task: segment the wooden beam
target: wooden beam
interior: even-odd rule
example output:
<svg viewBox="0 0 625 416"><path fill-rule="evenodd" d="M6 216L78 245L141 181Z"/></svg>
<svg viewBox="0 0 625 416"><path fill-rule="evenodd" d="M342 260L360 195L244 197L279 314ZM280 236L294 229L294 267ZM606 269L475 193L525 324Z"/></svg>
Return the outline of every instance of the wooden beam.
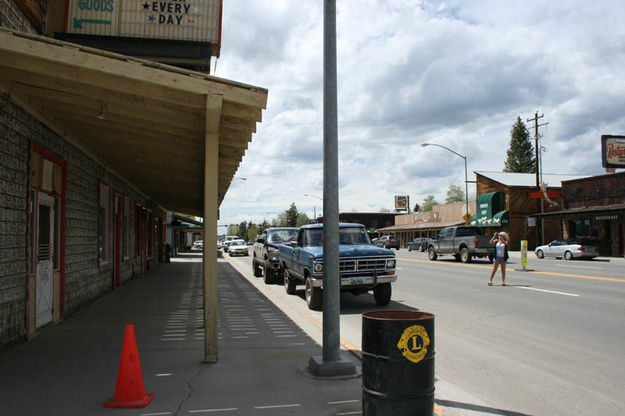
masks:
<svg viewBox="0 0 625 416"><path fill-rule="evenodd" d="M150 90L151 94L174 100L196 99L196 94L203 99L208 94L219 94L223 101L230 101L259 108L266 108L267 91L254 87L211 76L199 76L195 73L171 69L164 65L156 65L152 62L135 59L86 47L78 47L72 44L40 38L30 38L23 34L2 31L0 35L0 60L4 65L26 71L34 66L43 68L60 78L70 79L81 73L80 77L89 79L92 83L119 90L123 90L130 87L134 92L142 90L145 94ZM114 78L120 82L111 83Z"/></svg>
<svg viewBox="0 0 625 416"><path fill-rule="evenodd" d="M203 258L204 274L204 315L205 337L205 362L216 363L218 359L218 302L217 245L216 241L217 231L217 213L219 196L218 192L219 142L219 123L223 101L223 97L218 95L206 95L206 128L204 178L204 254Z"/></svg>

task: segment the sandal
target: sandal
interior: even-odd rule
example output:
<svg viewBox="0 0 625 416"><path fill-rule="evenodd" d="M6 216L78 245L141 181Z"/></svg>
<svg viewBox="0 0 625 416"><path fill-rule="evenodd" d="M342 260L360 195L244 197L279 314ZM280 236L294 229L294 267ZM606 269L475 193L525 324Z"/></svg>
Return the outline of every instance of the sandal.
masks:
<svg viewBox="0 0 625 416"><path fill-rule="evenodd" d="M502 286L506 286L506 284L504 283L502 283Z"/></svg>
<svg viewBox="0 0 625 416"><path fill-rule="evenodd" d="M490 282L489 281L488 286L493 286L492 282Z"/></svg>

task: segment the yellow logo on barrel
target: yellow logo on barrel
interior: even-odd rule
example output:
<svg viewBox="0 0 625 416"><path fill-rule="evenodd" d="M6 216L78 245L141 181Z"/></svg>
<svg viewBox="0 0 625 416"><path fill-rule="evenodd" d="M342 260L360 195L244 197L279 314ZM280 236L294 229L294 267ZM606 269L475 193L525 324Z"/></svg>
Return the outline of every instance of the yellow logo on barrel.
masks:
<svg viewBox="0 0 625 416"><path fill-rule="evenodd" d="M397 345L398 349L402 352L403 356L413 363L418 363L424 358L427 353L427 348L430 344L430 340L426 330L423 326L414 325L405 329Z"/></svg>

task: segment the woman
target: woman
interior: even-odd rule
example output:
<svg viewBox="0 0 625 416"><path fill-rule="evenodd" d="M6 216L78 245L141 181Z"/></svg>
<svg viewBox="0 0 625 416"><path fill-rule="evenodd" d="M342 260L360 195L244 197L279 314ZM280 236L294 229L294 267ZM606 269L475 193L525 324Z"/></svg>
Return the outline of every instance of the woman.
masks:
<svg viewBox="0 0 625 416"><path fill-rule="evenodd" d="M499 232L494 234L493 238L489 241L491 245L495 245L496 251L492 272L489 281L488 285L492 287L492 281L495 274L499 265L501 266L502 282L502 286L506 286L505 281L505 276L506 262L508 258L508 235L504 232Z"/></svg>

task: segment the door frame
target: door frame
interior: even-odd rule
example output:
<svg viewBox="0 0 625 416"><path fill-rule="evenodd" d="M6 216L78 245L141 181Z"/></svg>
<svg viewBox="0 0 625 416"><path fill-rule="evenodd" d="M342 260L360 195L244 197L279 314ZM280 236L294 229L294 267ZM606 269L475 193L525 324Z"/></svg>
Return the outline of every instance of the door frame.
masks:
<svg viewBox="0 0 625 416"><path fill-rule="evenodd" d="M64 318L66 305L65 298L66 234L66 200L67 178L67 165L65 160L42 146L35 143L31 143L30 155L36 154L45 159L49 160L61 168L61 192L43 189L40 183L34 184L31 179L28 188L29 207L36 206L38 211L38 199L39 191L55 198L55 215L53 219L55 228L55 236L54 243L56 247L58 264L53 267L53 277L58 276L53 285L53 323ZM29 294L25 301L28 315L27 335L35 334L37 328L36 315L36 294L37 258L37 248L28 251L27 262ZM38 227L38 218L34 223L32 217L37 213L29 211L29 227ZM29 232L29 239L32 238L33 232ZM33 247L33 242L29 241L29 247ZM59 203L57 208L56 203L58 198ZM34 192L35 198L31 199ZM58 225L56 219L58 213Z"/></svg>

